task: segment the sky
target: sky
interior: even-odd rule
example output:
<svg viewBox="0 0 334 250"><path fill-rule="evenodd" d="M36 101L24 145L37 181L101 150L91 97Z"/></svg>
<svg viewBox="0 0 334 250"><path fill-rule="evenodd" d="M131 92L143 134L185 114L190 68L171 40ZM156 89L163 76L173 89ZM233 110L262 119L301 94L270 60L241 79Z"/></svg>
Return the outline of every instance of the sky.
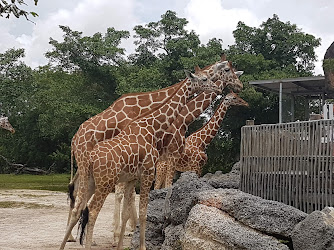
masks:
<svg viewBox="0 0 334 250"><path fill-rule="evenodd" d="M239 20L252 27L260 27L258 26L276 13L281 21L295 24L304 32L321 39L321 46L316 49L317 60L314 71L315 75L323 75L322 62L326 50L334 40L334 32L332 28L334 24L334 1L330 0L207 0L124 0L120 1L114 0L59 0L55 1L45 0L39 0L38 5L34 7L33 0L26 0L27 5L25 10L37 12L40 16L35 18L31 17L34 23L27 21L23 18L17 19L13 17L9 19L0 18L0 54L10 48L25 48L25 56L24 61L33 68L46 64L47 60L44 55L52 47L48 44L50 37L62 42L62 32L58 25L65 25L74 30L83 32L83 36L90 36L98 32L105 33L108 27L113 27L117 30L127 30L131 32L136 25L142 25L160 20L162 15L168 10L176 11L178 17L186 18L189 22L186 29L193 30L200 36L201 41L204 45L210 38L219 38L223 40L223 49L234 43L233 33ZM133 40L128 38L122 44L128 54L132 53L134 49Z"/></svg>

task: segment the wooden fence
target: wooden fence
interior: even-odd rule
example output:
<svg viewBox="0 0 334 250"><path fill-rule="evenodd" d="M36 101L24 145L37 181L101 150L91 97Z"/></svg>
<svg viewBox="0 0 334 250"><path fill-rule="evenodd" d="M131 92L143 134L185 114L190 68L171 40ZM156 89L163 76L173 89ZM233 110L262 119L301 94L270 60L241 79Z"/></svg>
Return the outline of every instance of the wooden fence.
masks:
<svg viewBox="0 0 334 250"><path fill-rule="evenodd" d="M326 206L334 206L334 171L333 167L334 155L334 120L316 120L318 121L295 122L291 123L249 126L242 127L241 146L241 190L261 197L267 199L279 201L297 208L308 213L316 210L320 210Z"/></svg>

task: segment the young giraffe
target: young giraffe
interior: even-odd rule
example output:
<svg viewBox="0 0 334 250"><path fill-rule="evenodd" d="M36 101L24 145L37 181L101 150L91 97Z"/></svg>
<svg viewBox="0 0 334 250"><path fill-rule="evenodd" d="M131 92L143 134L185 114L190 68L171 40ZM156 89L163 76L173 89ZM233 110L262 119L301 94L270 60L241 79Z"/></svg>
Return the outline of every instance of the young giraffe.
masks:
<svg viewBox="0 0 334 250"><path fill-rule="evenodd" d="M10 123L8 117L2 116L0 118L0 128L2 128L9 131L13 134L15 133L15 130Z"/></svg>
<svg viewBox="0 0 334 250"><path fill-rule="evenodd" d="M199 78L192 74L188 74L188 78L182 82L176 94L170 96L168 103L157 108L146 114L146 116L142 115L125 128L122 132L112 139L99 142L95 145L94 150L88 152L91 158L91 163L86 164L92 168L95 182L95 192L90 201L89 207L90 207L87 238L87 247L90 248L91 244L92 232L96 217L108 193L112 191L116 183L121 182L128 182L126 191L133 188L133 182L139 174L141 181L140 220L141 224L141 240L144 233L148 192L154 176L154 164L159 153L156 147L159 136L168 126L172 121L186 101L191 91L208 88L220 91L222 90L212 83L212 81L208 80L207 75L204 74ZM63 249L70 231L76 223L79 217L81 205L85 205L84 200L78 201L79 194L78 194L72 214L71 221L60 249ZM122 219L122 229L119 242L120 247L124 236L123 226L124 222ZM131 192L125 192L126 201L129 201L128 197ZM85 191L86 187L79 187L78 191L83 190ZM206 82L203 86L199 86L199 82ZM142 249L146 248L145 247L142 240ZM78 186L82 186L81 181ZM80 180L82 175L80 171ZM125 203L122 208L126 207Z"/></svg>
<svg viewBox="0 0 334 250"><path fill-rule="evenodd" d="M233 105L244 106L248 106L248 103L241 98L235 93L231 92L232 93L227 94L209 121L200 129L188 136L185 141L185 146L184 150L180 156L176 157L169 157L167 161L162 161L157 164L156 171L156 178L155 189L161 188L162 185L165 181L165 187L169 187L170 183L166 181L172 179L174 175L175 170L182 172L191 171L195 172L200 177L202 169L207 160L207 156L205 150L211 142L217 133L220 126L229 107Z"/></svg>
<svg viewBox="0 0 334 250"><path fill-rule="evenodd" d="M77 132L72 139L71 151L71 182L69 186L70 191L71 202L68 219L68 223L69 223L76 195L77 188L79 185L79 177L77 172L73 180L73 154L77 162L78 169L83 168L87 168L86 164L87 160L87 153L97 142L111 138L115 136L133 119L146 112L155 108L162 103L178 89L180 84L180 83L167 88L152 92L145 93L131 94L124 95L118 99L104 111L97 115L89 119L81 125ZM222 72L220 69L226 67L227 63L223 55L219 61L202 70L208 74L210 78L217 78L217 73ZM116 208L120 206L119 202L121 202L124 189L124 184L115 189L116 205L115 203ZM118 237L120 229L118 226L119 224L119 215L116 214L118 210L115 210L114 219L114 238ZM86 200L89 200L94 191L94 183L90 182L88 192L86 192ZM136 213L131 216L132 229L135 227L136 221ZM75 241L74 237L70 234L68 241ZM133 202L131 211L135 213L134 203ZM133 195L135 195L135 191L133 189ZM92 178L89 179L93 182Z"/></svg>
<svg viewBox="0 0 334 250"><path fill-rule="evenodd" d="M157 168L162 168L167 165L163 163L169 158L179 158L184 149L185 145L185 134L190 124L208 107L211 102L215 99L216 95L214 94L210 96L203 93L198 97L203 96L205 101L201 102L195 98L193 101L189 101L180 113L178 117L168 129L165 135L167 137L173 137L169 144L168 149L169 154L164 154L159 160L157 164ZM218 78L222 83L223 89L227 86L237 92L241 92L243 86L242 82L237 78L244 72L240 71L233 72L234 70L231 63L228 63L228 67L224 68L223 72ZM155 184L155 188L161 187L160 186L161 181L158 175ZM166 181L168 187L172 186L172 178L168 178ZM165 170L174 173L175 170L172 167Z"/></svg>

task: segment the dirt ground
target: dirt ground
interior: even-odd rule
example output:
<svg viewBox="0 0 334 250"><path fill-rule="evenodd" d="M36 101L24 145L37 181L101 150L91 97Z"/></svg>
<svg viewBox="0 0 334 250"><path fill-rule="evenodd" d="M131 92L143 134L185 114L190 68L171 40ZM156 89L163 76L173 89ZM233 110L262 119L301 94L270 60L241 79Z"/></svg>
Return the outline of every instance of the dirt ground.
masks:
<svg viewBox="0 0 334 250"><path fill-rule="evenodd" d="M66 193L49 191L29 190L0 190L0 249L5 250L32 249L37 250L58 249L60 245L65 232L69 207ZM95 226L93 239L98 244L92 249L116 249L116 245L113 241L112 227L114 206L114 194L110 194L107 199L100 213ZM65 249L82 249L82 246L77 242L67 242ZM132 234L127 230L123 248L130 247L130 243ZM73 235L77 236L77 226L73 230ZM136 197L137 208L140 197Z"/></svg>

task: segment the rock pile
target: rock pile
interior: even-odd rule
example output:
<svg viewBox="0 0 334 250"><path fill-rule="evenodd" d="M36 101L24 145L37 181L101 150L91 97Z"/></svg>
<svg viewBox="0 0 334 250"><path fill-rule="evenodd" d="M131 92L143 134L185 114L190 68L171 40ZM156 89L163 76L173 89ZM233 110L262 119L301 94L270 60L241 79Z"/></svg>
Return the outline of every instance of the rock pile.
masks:
<svg viewBox="0 0 334 250"><path fill-rule="evenodd" d="M164 189L151 191L148 212L146 232L146 239L147 249L162 249L166 250L185 249L244 249L261 250L280 249L311 250L334 249L334 208L327 208L322 211L316 211L309 215L293 207L279 202L267 200L243 192L237 189L239 185L236 175L240 175L237 164L230 173L225 175L220 172L199 178L193 172L182 173L180 177L170 190ZM139 227L136 231L132 240L132 248L137 249L139 245Z"/></svg>

